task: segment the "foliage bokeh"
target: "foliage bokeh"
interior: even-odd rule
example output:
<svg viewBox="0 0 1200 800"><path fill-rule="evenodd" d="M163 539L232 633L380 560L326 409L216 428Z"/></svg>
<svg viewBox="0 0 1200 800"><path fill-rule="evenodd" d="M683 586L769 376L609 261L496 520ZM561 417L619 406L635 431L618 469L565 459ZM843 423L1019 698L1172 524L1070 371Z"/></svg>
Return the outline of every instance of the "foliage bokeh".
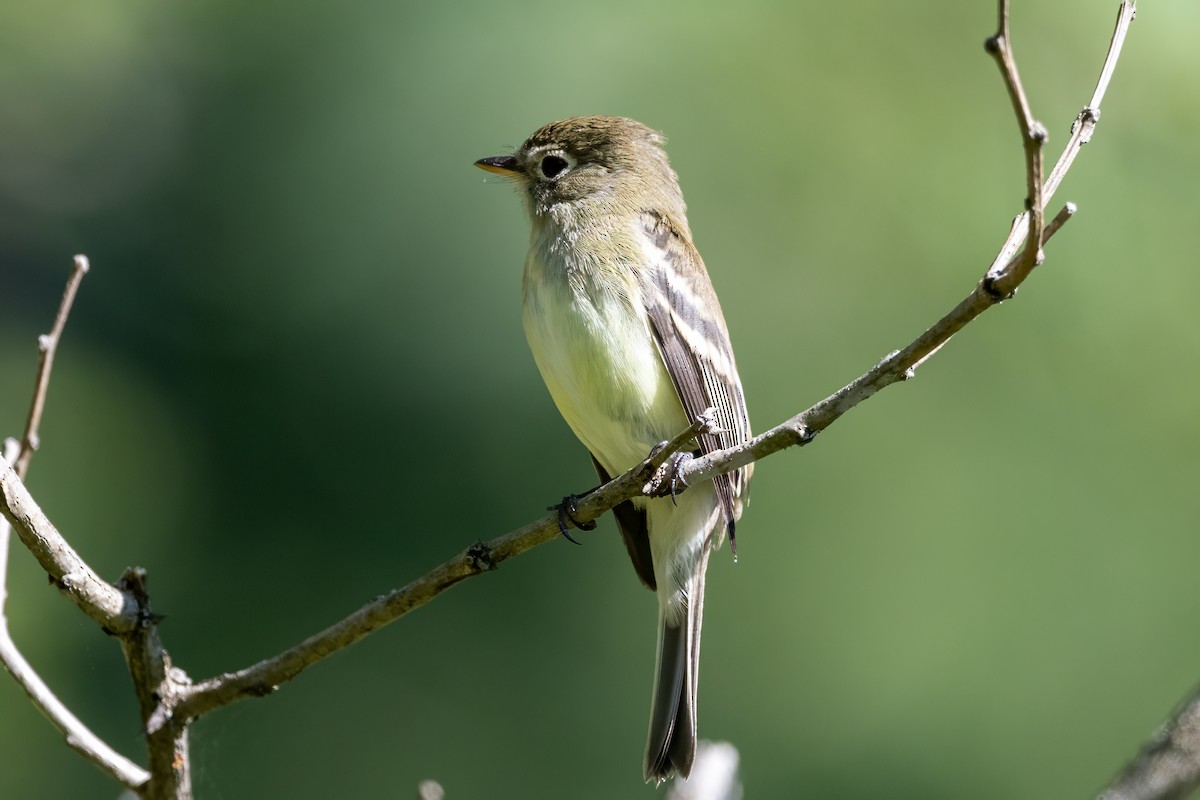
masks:
<svg viewBox="0 0 1200 800"><path fill-rule="evenodd" d="M170 653L195 679L244 665L283 648L472 543L528 521L564 493L592 485L589 461L555 413L522 341L518 290L527 230L517 198L470 162L514 147L540 123L578 113L622 113L664 130L689 203L691 224L723 301L756 429L771 425L832 391L909 339L968 291L1002 239L1024 193L1019 139L1000 81L980 42L995 27L993 3L632 3L168 3L12 2L0 11L0 434L19 434L33 377L36 335L47 329L73 252L93 259L60 356L31 487L48 514L102 575L146 566ZM725 553L710 568L700 732L740 747L747 797L925 798L1089 796L1200 676L1194 499L1200 449L1196 254L1197 6L1177 0L1147 5L1134 27L1096 135L1058 197L1082 208L1017 298L970 326L910 382L857 409L807 449L760 465L734 565ZM453 797L651 797L639 771L654 652L654 597L640 589L608 520L581 547L551 544L464 585L266 698L217 712L193 729L194 760L200 797L413 796L419 779L437 777ZM30 556L14 546L7 611L21 647L63 698L106 739L136 759L142 755L135 707L117 647L50 591ZM1117 4L1072 1L1014 8L1015 48L1036 115L1049 126L1054 155L1095 80ZM117 787L71 752L12 684L0 686L0 796L115 796Z"/></svg>

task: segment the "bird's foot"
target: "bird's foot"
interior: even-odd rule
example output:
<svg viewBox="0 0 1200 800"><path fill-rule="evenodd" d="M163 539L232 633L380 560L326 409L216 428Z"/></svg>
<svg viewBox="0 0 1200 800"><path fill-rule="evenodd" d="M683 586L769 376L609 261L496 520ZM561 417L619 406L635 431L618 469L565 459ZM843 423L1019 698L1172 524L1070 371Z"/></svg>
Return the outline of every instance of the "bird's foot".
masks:
<svg viewBox="0 0 1200 800"><path fill-rule="evenodd" d="M581 522L575 518L579 496L574 494L569 494L558 504L547 508L547 510L556 511L559 529L563 537L575 544L581 544L569 534L569 523L580 530L588 531L596 529L596 521Z"/></svg>
<svg viewBox="0 0 1200 800"><path fill-rule="evenodd" d="M691 452L677 452L670 456L654 473L643 489L644 493L652 497L661 497L670 496L674 504L677 495L686 489L687 485L681 476L682 467L695 457Z"/></svg>

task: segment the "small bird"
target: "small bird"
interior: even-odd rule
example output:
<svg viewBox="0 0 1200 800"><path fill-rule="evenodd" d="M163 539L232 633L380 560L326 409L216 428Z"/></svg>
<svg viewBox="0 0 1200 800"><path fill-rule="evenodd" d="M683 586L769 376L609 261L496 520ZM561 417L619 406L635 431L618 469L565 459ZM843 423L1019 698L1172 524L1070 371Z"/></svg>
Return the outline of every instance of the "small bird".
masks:
<svg viewBox="0 0 1200 800"><path fill-rule="evenodd" d="M609 116L585 116L549 123L532 134L514 154L479 159L475 165L513 180L521 191L533 227L523 275L523 324L534 358L559 412L590 453L602 483L640 463L655 446L681 432L709 407L715 409L717 432L698 435L694 449L703 454L745 441L751 436L744 398L723 314L700 255L693 244L679 182L666 157L663 135L631 119ZM696 755L698 664L706 569L709 557L742 514L752 464L671 497L631 499L612 510L640 581L657 593L659 609L657 667L644 765L644 779L661 783L676 774L688 777Z"/></svg>

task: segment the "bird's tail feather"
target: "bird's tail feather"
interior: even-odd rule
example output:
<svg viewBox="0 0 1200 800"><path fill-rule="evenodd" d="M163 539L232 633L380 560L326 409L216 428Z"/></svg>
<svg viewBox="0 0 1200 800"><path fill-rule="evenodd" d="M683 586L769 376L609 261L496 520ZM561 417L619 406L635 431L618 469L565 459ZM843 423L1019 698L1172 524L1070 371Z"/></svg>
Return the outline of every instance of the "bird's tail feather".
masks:
<svg viewBox="0 0 1200 800"><path fill-rule="evenodd" d="M660 783L677 773L685 778L689 775L695 758L697 743L696 703L706 564L702 562L694 572L684 593L686 608L674 621L668 620L665 608L659 607L659 642L655 683L644 767L645 780ZM707 562L706 551L700 561Z"/></svg>

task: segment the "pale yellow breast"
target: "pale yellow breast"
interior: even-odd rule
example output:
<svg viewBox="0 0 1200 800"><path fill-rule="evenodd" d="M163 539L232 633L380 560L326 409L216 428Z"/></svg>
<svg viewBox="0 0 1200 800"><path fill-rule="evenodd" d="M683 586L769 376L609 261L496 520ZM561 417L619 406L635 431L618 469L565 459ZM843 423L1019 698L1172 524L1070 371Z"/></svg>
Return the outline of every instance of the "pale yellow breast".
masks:
<svg viewBox="0 0 1200 800"><path fill-rule="evenodd" d="M688 421L652 335L633 274L599 264L593 252L544 246L535 241L525 264L523 323L536 363L558 409L579 439L610 473L616 475L646 457L652 446L684 429Z"/></svg>

